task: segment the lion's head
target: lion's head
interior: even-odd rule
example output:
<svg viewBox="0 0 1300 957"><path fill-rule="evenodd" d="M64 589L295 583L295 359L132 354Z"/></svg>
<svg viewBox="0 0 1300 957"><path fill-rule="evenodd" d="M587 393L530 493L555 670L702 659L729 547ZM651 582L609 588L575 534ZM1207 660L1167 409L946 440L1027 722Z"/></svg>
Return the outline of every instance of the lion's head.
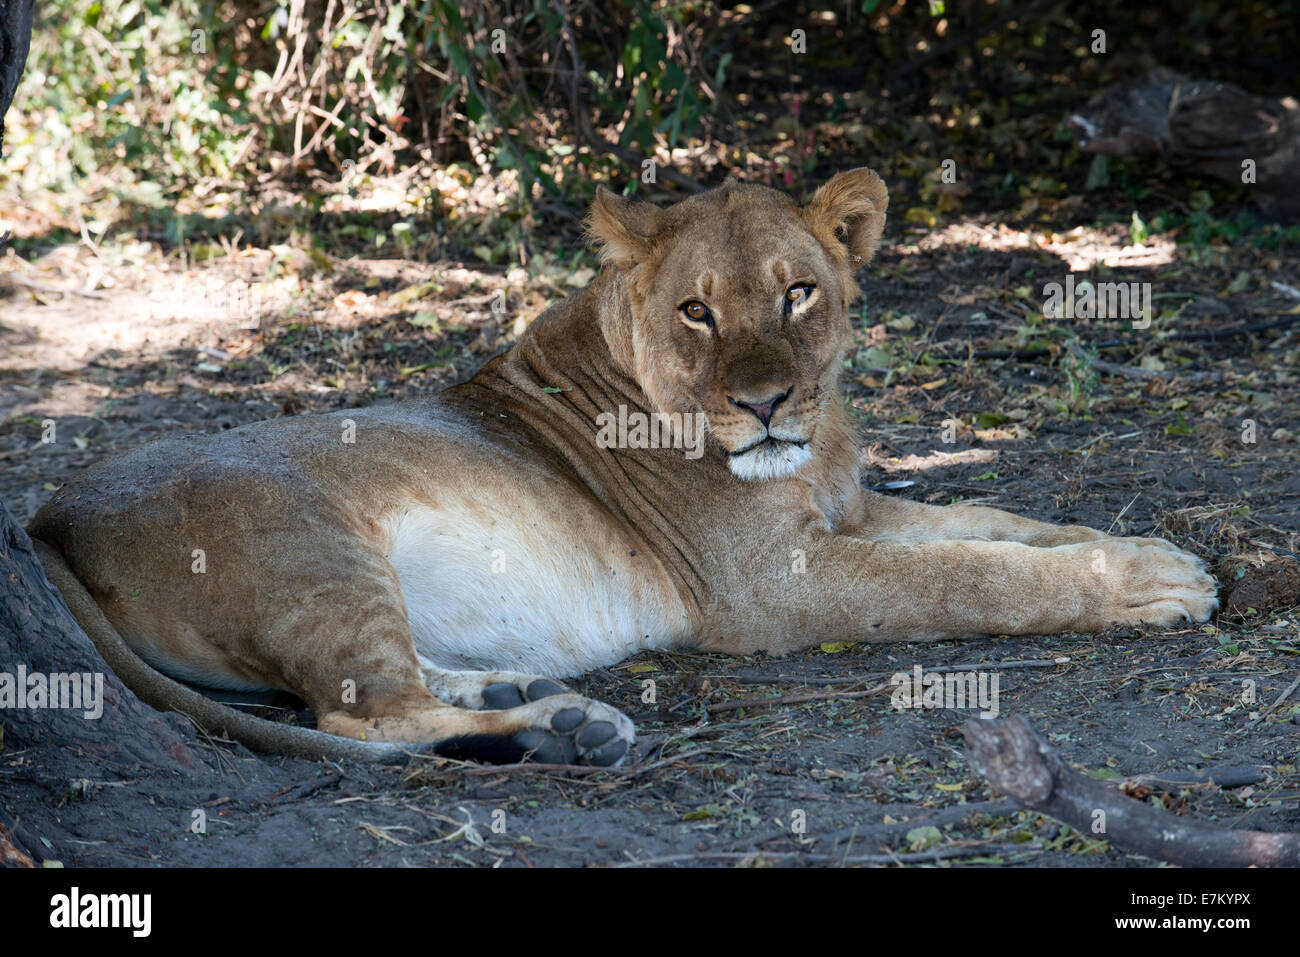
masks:
<svg viewBox="0 0 1300 957"><path fill-rule="evenodd" d="M777 189L727 180L722 186L664 209L599 190L588 217L589 234L600 245L603 260L623 272L631 312L605 333L615 354L629 369L658 412L705 413L710 431L721 445L733 473L746 480L790 476L811 457L810 446L828 404L838 401L835 383L851 334L848 309L858 290L853 274L874 256L885 222L889 194L875 172L862 168L835 175L804 207Z"/></svg>

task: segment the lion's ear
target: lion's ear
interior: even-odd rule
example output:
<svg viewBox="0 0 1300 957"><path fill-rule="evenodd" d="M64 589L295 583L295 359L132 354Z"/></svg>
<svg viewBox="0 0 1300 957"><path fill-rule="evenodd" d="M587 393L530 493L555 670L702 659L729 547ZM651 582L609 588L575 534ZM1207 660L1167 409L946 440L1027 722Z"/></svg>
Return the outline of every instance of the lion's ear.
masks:
<svg viewBox="0 0 1300 957"><path fill-rule="evenodd" d="M646 260L651 253L653 241L659 230L661 212L657 207L642 201L619 197L602 186L598 187L586 220L587 233L590 240L599 246L602 263L615 263L619 268L626 270Z"/></svg>
<svg viewBox="0 0 1300 957"><path fill-rule="evenodd" d="M837 174L819 188L803 211L804 218L810 230L837 259L841 259L851 272L870 261L877 249L885 224L889 192L880 177L871 169L863 167Z"/></svg>

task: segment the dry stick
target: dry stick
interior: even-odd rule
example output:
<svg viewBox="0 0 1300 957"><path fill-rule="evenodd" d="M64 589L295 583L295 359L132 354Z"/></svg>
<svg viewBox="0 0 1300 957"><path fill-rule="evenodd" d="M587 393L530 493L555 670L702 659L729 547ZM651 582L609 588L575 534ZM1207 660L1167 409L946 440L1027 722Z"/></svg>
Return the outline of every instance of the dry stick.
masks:
<svg viewBox="0 0 1300 957"><path fill-rule="evenodd" d="M1220 338L1227 338L1292 325L1300 321L1300 314L1287 316L1272 320L1246 324L1221 330L1192 330L1169 335L1162 341L1190 341L1209 340L1214 341Z"/></svg>
<svg viewBox="0 0 1300 957"><path fill-rule="evenodd" d="M1121 787L1128 785L1144 785L1185 788L1211 786L1222 789L1235 788L1258 783L1266 778L1266 769L1255 766L1229 766L1162 773L1148 773L1111 782Z"/></svg>
<svg viewBox="0 0 1300 957"><path fill-rule="evenodd" d="M1130 501L1115 518L1112 522L1106 533L1108 536L1122 518L1136 501L1141 494L1141 490L1138 491Z"/></svg>
<svg viewBox="0 0 1300 957"><path fill-rule="evenodd" d="M923 672L936 673L975 671L998 671L1025 668L1048 667L1060 666L1070 663L1070 659L1064 656L1051 659L1024 660L996 663L945 665L923 667Z"/></svg>
<svg viewBox="0 0 1300 957"><path fill-rule="evenodd" d="M1213 370L1197 372L1187 372L1176 370L1157 371L1126 365L1118 364L1092 357L1078 343L1068 343L1066 348L1072 355L1087 363L1099 372L1142 381L1158 379L1171 380L1175 378L1189 382L1196 382L1219 378L1223 376L1222 370Z"/></svg>
<svg viewBox="0 0 1300 957"><path fill-rule="evenodd" d="M737 710L744 708L800 704L817 701L858 699L878 695L890 688L893 683L886 683L869 690L856 692L827 691L801 695L780 696L775 698L749 698L706 705L707 712L712 714Z"/></svg>
<svg viewBox="0 0 1300 957"><path fill-rule="evenodd" d="M1102 835L1119 850L1185 866L1300 866L1300 834L1251 831L1230 831L1183 819L1127 797L1069 767L1059 755L1020 715L1006 720L971 720L964 727L969 764L994 787L1029 808L1057 819L1084 834L1091 834L1097 810L1105 813Z"/></svg>
<svg viewBox="0 0 1300 957"><path fill-rule="evenodd" d="M1020 802L1011 798L997 801L974 802L948 807L932 815L889 824L861 825L814 836L825 846L834 847L847 838L854 841L889 838L919 828L931 826L941 829L947 826L959 824L978 815L994 818L1006 816L1022 809ZM1212 785L1221 788L1231 788L1257 783L1266 777L1264 769L1257 767L1228 767L1156 774L1146 774L1111 782L1111 785L1131 785L1174 786L1182 788Z"/></svg>
<svg viewBox="0 0 1300 957"><path fill-rule="evenodd" d="M1266 718L1270 714L1286 701L1289 696L1293 693L1300 684L1300 675L1296 680L1287 688L1271 706L1261 713L1242 730L1247 731L1252 729Z"/></svg>

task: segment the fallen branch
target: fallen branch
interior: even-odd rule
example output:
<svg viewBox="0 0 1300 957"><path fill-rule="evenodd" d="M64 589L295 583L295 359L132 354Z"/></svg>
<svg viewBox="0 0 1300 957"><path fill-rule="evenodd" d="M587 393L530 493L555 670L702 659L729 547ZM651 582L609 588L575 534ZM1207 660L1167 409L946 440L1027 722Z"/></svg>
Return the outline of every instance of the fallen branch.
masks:
<svg viewBox="0 0 1300 957"><path fill-rule="evenodd" d="M1174 166L1182 166L1240 185L1246 168L1255 174L1245 178L1248 193L1268 215L1287 220L1300 216L1300 200L1293 186L1300 171L1300 104L1293 98L1272 99L1257 97L1231 84L1191 79L1160 67L1141 82L1107 91L1067 118L1067 126L1076 134L1083 152L1114 156L1158 154Z"/></svg>
<svg viewBox="0 0 1300 957"><path fill-rule="evenodd" d="M1158 379L1172 380L1176 378L1187 382L1196 382L1223 377L1223 372L1217 370L1198 372L1189 372L1177 370L1154 370L1111 362L1094 357L1078 344L1073 342L1066 345L1071 355L1088 364L1097 371L1105 374L1143 381Z"/></svg>
<svg viewBox="0 0 1300 957"><path fill-rule="evenodd" d="M1300 866L1300 834L1226 830L1179 818L1144 803L1127 798L1109 786L1070 768L1053 748L1021 716L1003 720L971 720L964 726L968 760L973 769L986 778L991 787L1019 801L1023 806L1052 817L1085 834L1096 833L1124 852L1191 867L1236 866Z"/></svg>
<svg viewBox="0 0 1300 957"><path fill-rule="evenodd" d="M0 868L32 868L36 865L16 833L16 822L5 813L4 809L0 807Z"/></svg>

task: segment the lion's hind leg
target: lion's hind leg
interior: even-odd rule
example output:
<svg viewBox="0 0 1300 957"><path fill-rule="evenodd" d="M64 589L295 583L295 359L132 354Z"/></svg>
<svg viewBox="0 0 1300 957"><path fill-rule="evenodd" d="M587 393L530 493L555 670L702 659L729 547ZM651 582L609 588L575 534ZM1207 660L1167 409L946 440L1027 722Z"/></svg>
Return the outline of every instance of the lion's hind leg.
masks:
<svg viewBox="0 0 1300 957"><path fill-rule="evenodd" d="M519 676L493 675L431 690L415 647L397 575L384 555L340 534L339 547L311 566L309 576L282 567L273 599L267 599L247 656L256 658L261 670L283 676L280 683L303 698L316 716L319 730L351 739L405 745L463 759L497 763L530 760L552 763L611 765L623 759L635 738L633 724L615 709L571 693L557 683L534 677L520 685ZM259 593L249 591L248 603L259 600ZM503 710L478 710L496 703Z"/></svg>

